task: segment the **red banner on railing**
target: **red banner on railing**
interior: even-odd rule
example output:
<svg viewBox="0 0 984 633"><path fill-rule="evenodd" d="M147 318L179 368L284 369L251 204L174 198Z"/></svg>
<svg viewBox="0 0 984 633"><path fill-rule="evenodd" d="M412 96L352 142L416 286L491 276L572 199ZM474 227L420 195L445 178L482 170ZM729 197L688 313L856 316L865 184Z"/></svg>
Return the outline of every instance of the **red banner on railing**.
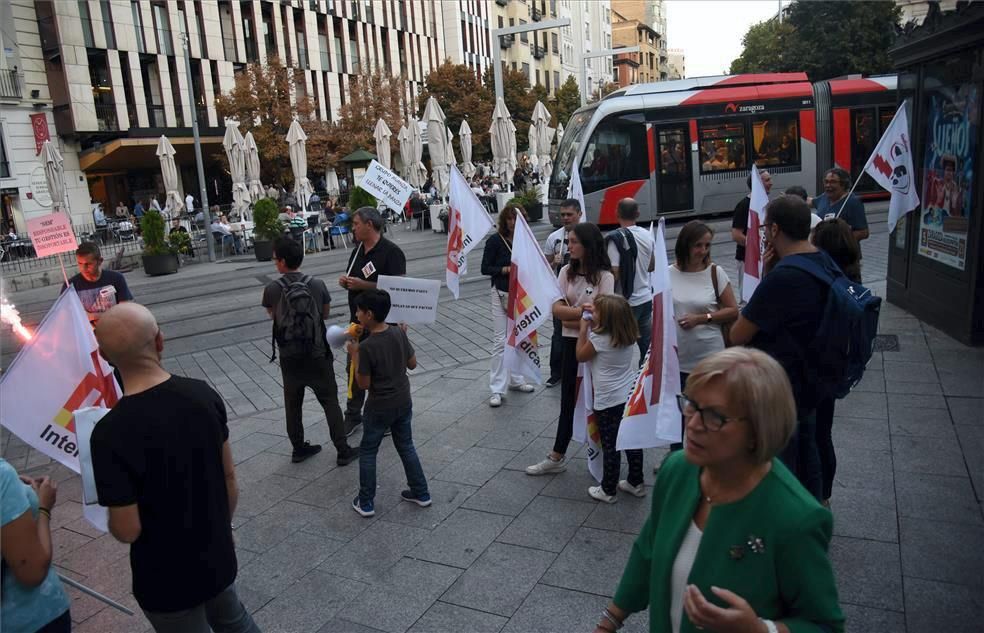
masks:
<svg viewBox="0 0 984 633"><path fill-rule="evenodd" d="M49 128L45 113L30 114L32 127L36 144L36 155L39 155L46 140L50 140Z"/></svg>

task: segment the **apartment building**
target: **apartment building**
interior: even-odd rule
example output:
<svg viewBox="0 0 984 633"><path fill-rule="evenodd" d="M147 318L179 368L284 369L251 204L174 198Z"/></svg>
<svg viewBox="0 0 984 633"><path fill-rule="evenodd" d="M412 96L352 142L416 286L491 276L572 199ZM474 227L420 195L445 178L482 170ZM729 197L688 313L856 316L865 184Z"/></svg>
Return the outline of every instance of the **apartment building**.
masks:
<svg viewBox="0 0 984 633"><path fill-rule="evenodd" d="M442 13L445 56L455 63L467 65L476 72L482 81L492 62L492 47L495 43L491 41L490 31L494 12L492 0L441 0L439 9Z"/></svg>
<svg viewBox="0 0 984 633"><path fill-rule="evenodd" d="M506 67L521 71L525 74L531 86L541 85L547 89L548 93L553 94L567 76L563 71L562 59L564 55L561 46L561 29L551 29L500 37L499 42L501 60ZM493 28L502 28L527 24L547 19L554 19L558 17L558 5L563 3L556 0L493 0Z"/></svg>
<svg viewBox="0 0 984 633"><path fill-rule="evenodd" d="M622 87L634 84L658 81L661 77L660 56L660 35L647 23L636 17L631 19L618 12L612 4L612 35L613 43L616 48L638 46L639 52L622 53L614 57L613 63L618 85Z"/></svg>

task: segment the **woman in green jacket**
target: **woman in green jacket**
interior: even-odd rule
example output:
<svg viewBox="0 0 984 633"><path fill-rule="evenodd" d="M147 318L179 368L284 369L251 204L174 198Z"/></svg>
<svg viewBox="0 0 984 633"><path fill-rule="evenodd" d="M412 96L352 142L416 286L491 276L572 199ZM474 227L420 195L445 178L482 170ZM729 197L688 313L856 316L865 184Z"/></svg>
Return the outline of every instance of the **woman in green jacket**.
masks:
<svg viewBox="0 0 984 633"><path fill-rule="evenodd" d="M602 614L595 632L616 632L628 615L649 608L650 631L664 633L706 631L710 633L842 632L844 621L839 605L835 579L827 553L832 530L832 517L775 457L795 431L796 411L787 375L776 361L760 351L737 347L708 356L694 368L678 401L686 422L685 450L669 455L661 469L654 490L651 513L635 543L613 601Z"/></svg>

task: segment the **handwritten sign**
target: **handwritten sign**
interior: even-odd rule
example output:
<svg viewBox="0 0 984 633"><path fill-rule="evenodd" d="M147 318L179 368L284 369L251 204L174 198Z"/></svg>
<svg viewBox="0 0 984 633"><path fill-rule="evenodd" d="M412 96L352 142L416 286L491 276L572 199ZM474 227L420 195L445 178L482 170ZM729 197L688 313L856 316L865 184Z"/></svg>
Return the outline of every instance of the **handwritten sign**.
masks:
<svg viewBox="0 0 984 633"><path fill-rule="evenodd" d="M377 289L385 290L390 294L391 308L386 321L392 323L425 324L435 323L437 315L437 307L441 283L437 280L432 280L393 276L379 275L377 283Z"/></svg>
<svg viewBox="0 0 984 633"><path fill-rule="evenodd" d="M358 185L370 193L390 208L398 211L403 209L413 190L412 186L402 179L392 171L383 167L378 161L373 160L365 174Z"/></svg>
<svg viewBox="0 0 984 633"><path fill-rule="evenodd" d="M67 215L61 212L56 212L27 220L27 225L37 256L42 257L76 250L78 246L70 221Z"/></svg>

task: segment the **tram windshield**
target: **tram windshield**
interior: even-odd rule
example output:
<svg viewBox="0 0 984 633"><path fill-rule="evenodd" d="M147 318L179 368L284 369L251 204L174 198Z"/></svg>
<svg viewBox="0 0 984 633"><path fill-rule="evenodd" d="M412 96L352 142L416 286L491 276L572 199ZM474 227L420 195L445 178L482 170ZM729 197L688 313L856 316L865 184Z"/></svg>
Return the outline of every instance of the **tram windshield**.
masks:
<svg viewBox="0 0 984 633"><path fill-rule="evenodd" d="M555 199L562 199L567 197L574 159L585 134L587 125L590 120L595 108L576 113L572 116L562 138L557 154L550 183L549 196Z"/></svg>

